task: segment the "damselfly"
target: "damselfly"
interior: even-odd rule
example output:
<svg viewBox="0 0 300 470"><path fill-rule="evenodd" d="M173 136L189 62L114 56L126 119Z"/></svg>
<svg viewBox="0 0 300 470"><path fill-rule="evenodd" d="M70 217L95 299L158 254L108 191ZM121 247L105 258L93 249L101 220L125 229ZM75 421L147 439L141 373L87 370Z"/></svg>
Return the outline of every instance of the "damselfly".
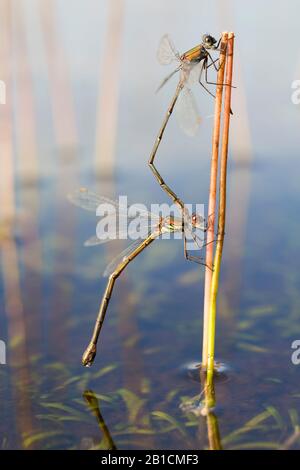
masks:
<svg viewBox="0 0 300 470"><path fill-rule="evenodd" d="M175 73L180 72L180 77L176 92L171 104L172 110L177 100L176 108L179 123L184 132L190 135L194 135L197 131L201 121L195 100L191 90L191 86L198 82L213 98L214 95L203 82L203 71L206 84L217 85L217 83L209 81L207 75L207 71L210 66L214 66L215 70L218 71L220 67L215 64L219 59L213 59L209 51L211 50L215 51L219 51L220 40L218 41L209 34L205 34L202 38L202 42L181 55L176 49L169 35L164 35L161 40L158 48L157 57L160 64L164 65L168 65L176 61L178 65L175 70L164 79L158 89L159 90L164 86ZM170 117L166 116L167 120Z"/></svg>
<svg viewBox="0 0 300 470"><path fill-rule="evenodd" d="M191 85L197 81L201 84L208 93L214 96L202 82L203 71L205 71L205 79L207 84L219 85L216 83L208 81L207 74L207 69L213 65L217 72L220 66L215 64L219 59L213 60L209 50L217 51L222 49L221 39L218 41L210 35L207 34L203 36L201 44L198 45L181 55L177 51L168 35L163 36L160 43L158 51L158 59L161 64L169 64L175 60L178 64L177 68L169 75L165 78L159 88L160 89L176 72L180 71L180 78L173 98L168 108L164 119L150 155L148 163L156 179L162 188L171 198L179 206L183 207L183 203L162 178L155 166L154 161L160 144L162 140L167 125L176 103L178 99L177 105L179 121L183 129L187 134L194 135L198 128L201 121L199 115L194 97L191 91Z"/></svg>
<svg viewBox="0 0 300 470"><path fill-rule="evenodd" d="M187 248L187 238L192 239L200 250L203 246L203 242L196 232L197 229L202 232L206 232L206 224L205 220L201 215L194 213L190 215L184 207L182 213L182 217L171 216L163 217L157 214L151 213L145 210L139 212L135 225L139 227L140 238L136 240L113 260L107 267L104 272L104 276L108 276L108 282L102 300L90 342L82 357L82 364L89 367L93 362L96 355L97 342L103 323L116 280L131 261L137 257L141 252L155 240L165 233L183 232L184 244L184 254L186 259L203 264L202 259L191 255ZM129 222L132 218L129 214L128 207L120 206L118 202L96 194L84 188L82 188L68 196L69 200L74 204L89 211L96 213L99 206L104 203L109 204L112 208L112 214L106 214L115 217L127 217ZM100 244L110 240L109 238L102 239L94 236L85 242L86 247Z"/></svg>

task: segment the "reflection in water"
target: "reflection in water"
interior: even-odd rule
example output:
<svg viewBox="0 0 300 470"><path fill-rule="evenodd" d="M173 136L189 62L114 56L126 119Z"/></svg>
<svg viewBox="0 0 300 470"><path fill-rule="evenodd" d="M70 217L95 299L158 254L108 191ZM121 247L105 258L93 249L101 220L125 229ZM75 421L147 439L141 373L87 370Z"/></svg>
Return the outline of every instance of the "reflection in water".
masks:
<svg viewBox="0 0 300 470"><path fill-rule="evenodd" d="M15 407L15 423L19 438L25 438L33 433L32 404L29 391L30 379L29 360L28 353L25 314L22 303L20 285L19 263L16 246L14 240L7 240L2 246L2 275L4 288L5 302L5 309L9 341L8 361L14 372L12 378L13 395Z"/></svg>
<svg viewBox="0 0 300 470"><path fill-rule="evenodd" d="M208 436L209 444L209 449L212 450L222 450L221 442L217 417L213 412L209 412L206 417L207 421Z"/></svg>
<svg viewBox="0 0 300 470"><path fill-rule="evenodd" d="M136 308L140 300L139 294L128 294L130 287L129 282L126 278L119 285L120 290L118 304L119 317L118 322L118 330L121 341L122 372L122 381L124 389L130 389L136 396L143 395L147 389L147 381L145 378L145 365L142 354L140 352L140 341L141 335L137 319L138 312ZM143 401L139 410L137 417L137 422L141 427L146 425L150 426L149 414L149 406L148 401ZM150 435L144 437L144 444L145 448L155 448L154 435Z"/></svg>
<svg viewBox="0 0 300 470"><path fill-rule="evenodd" d="M218 419L215 411L217 406L215 390L214 380L207 381L206 373L198 366L198 379L200 386L200 394L190 399L186 400L180 405L180 409L185 413L189 413L195 415L199 420L199 434L198 432L200 448L202 448L204 438L203 419L206 421L206 433L210 450L221 450L222 448Z"/></svg>
<svg viewBox="0 0 300 470"><path fill-rule="evenodd" d="M117 448L106 424L100 411L98 399L97 398L93 391L86 390L83 395L89 408L96 418L100 430L103 435L103 441L99 445L99 449L112 450L118 449Z"/></svg>
<svg viewBox="0 0 300 470"><path fill-rule="evenodd" d="M217 405L216 400L215 390L213 381L206 381L205 373L202 380L204 380L204 406L203 411L205 411L204 415L206 416L207 427L207 431L209 446L209 450L221 450L222 448L220 435L219 428L218 419L214 411Z"/></svg>
<svg viewBox="0 0 300 470"><path fill-rule="evenodd" d="M130 405L129 412L132 417L124 429L124 418L117 422L115 429L119 429L115 434L120 437L124 434L139 434L139 432L143 434L143 449L155 449L160 444L153 441L154 436L161 437L165 431L163 431L163 425L160 429L155 429L156 427L152 421L151 415L166 421L170 424L169 431L175 430L178 426L175 419L162 411L154 411L151 413L144 405L145 401L139 398L140 392L137 395L128 389L122 388L115 395L120 397L125 400L126 405ZM209 450L221 450L222 448L218 419L215 412L216 406L216 399L215 395L214 384L210 388L206 382L206 377L202 374L201 380L204 380L202 390L198 396L184 402L180 407L182 411L185 415L193 415L199 423L199 440L196 444L188 443L194 448L203 448L203 440L208 440ZM101 432L104 436L99 445L92 444L92 448L103 449L117 449L110 431L101 414L97 395L92 391L86 390L83 395L87 403L90 410L96 418ZM206 425L206 438L200 434L204 421ZM187 443L183 442L178 448L185 448ZM107 398L102 396L104 400ZM123 433L119 431L123 429Z"/></svg>
<svg viewBox="0 0 300 470"><path fill-rule="evenodd" d="M292 448L296 443L300 441L300 430L298 425L297 427L293 433L283 444L280 448L280 450L288 450Z"/></svg>

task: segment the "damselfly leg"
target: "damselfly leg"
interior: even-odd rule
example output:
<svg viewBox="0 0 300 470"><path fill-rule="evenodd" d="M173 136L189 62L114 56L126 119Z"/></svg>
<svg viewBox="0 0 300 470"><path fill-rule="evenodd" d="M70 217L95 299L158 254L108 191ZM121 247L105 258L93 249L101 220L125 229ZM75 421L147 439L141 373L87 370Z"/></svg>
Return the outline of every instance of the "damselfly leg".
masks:
<svg viewBox="0 0 300 470"><path fill-rule="evenodd" d="M150 155L148 163L149 166L156 179L161 187L171 199L183 209L184 205L180 198L178 197L166 183L158 171L154 164L154 160L157 153L158 148L162 139L167 125L171 115L174 109L176 102L183 87L183 84L180 82L177 86L176 91L172 100L169 106L163 122Z"/></svg>

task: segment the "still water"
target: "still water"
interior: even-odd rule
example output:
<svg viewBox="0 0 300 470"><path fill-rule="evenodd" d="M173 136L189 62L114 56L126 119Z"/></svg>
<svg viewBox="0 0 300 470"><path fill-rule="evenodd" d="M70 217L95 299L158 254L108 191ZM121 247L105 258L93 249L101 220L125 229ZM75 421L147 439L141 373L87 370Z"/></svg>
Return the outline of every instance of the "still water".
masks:
<svg viewBox="0 0 300 470"><path fill-rule="evenodd" d="M158 2L145 2L143 11L131 0L126 11L120 77L118 121L112 177L96 177L94 152L98 72L98 60L102 63L106 10L98 13L95 2L89 2L84 16L78 1L69 22L65 18L66 2L57 2L56 23L69 65L72 105L61 91L68 77L59 56L58 37L46 21L27 32L27 62L22 62L22 28L33 26L39 13L33 1L21 14L14 10L13 59L11 69L14 79L14 102L7 104L5 122L13 122L11 161L2 140L1 159L6 158L2 177L1 207L11 208L2 216L0 228L1 269L0 296L0 337L7 345L7 365L0 365L0 449L203 449L207 448L248 449L299 448L300 405L299 366L293 365L291 343L300 338L299 209L299 108L290 102L291 80L296 79L299 54L294 45L287 55L287 69L281 74L275 51L269 51L269 70L275 75L271 83L261 83L263 61L247 43L245 32L257 27L256 41L264 36L262 25L268 8L253 1L262 15L246 17L235 2L226 2L235 14L230 16L229 26L217 21L218 2L204 2L199 11L211 29L234 29L237 33L236 83L238 87L234 93L229 176L228 215L219 301L216 348L217 358L226 365L226 370L215 379L216 408L213 416L205 417L193 412L202 390L195 364L200 362L203 295L203 267L184 261L182 241L157 240L118 279L103 329L96 361L91 369L81 367L81 355L88 341L106 282L102 274L107 263L127 244L118 240L102 247L84 248L83 241L95 232L96 217L68 204L66 193L84 185L106 196L127 195L130 202L155 203L166 202L165 196L155 182L146 162L164 111L172 92L172 86L154 99L153 90L164 74L154 62L157 39L170 25L167 6L153 31L145 34L149 56L140 72L129 70L130 57L137 57L142 45L134 43L135 28L148 14L157 19ZM176 121L172 121L158 158L160 170L174 190L188 202L206 202L209 177L211 121L206 119L198 136L192 140L180 134ZM181 2L175 1L170 32L190 45L196 38L184 33L184 22L177 13ZM291 24L291 37L297 37L293 21L299 7L291 1L291 12L284 12ZM276 39L276 17L268 27L267 45ZM210 115L213 105L206 96L203 100L203 114ZM9 163L13 169L13 180L10 186ZM51 13L54 3L45 1Z"/></svg>

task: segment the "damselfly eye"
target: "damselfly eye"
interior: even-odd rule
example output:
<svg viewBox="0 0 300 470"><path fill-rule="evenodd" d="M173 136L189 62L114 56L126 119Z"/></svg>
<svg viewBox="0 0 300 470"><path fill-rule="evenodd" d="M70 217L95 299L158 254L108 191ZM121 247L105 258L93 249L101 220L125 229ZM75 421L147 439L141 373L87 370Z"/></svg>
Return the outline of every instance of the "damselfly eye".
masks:
<svg viewBox="0 0 300 470"><path fill-rule="evenodd" d="M215 38L210 35L207 34L203 36L203 40L207 45L212 46L217 42Z"/></svg>
<svg viewBox="0 0 300 470"><path fill-rule="evenodd" d="M196 213L193 213L191 216L190 221L191 219L191 224L194 228L202 230L206 229L205 228L205 219L200 215Z"/></svg>

